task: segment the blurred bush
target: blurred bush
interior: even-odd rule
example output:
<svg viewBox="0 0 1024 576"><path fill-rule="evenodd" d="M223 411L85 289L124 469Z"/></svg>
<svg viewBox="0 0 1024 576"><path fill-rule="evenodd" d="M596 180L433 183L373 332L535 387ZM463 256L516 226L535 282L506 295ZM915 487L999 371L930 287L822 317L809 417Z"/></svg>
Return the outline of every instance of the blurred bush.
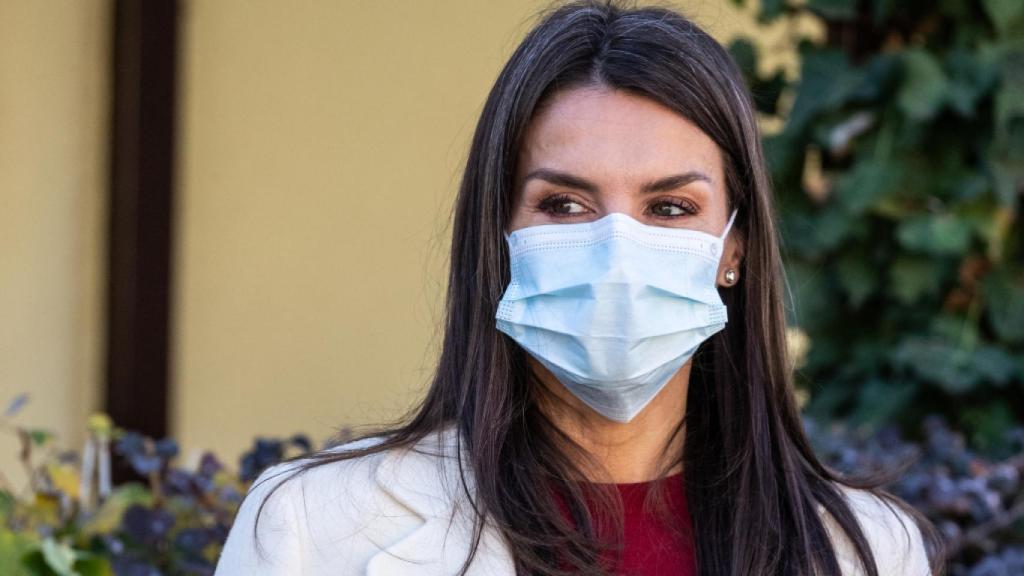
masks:
<svg viewBox="0 0 1024 576"><path fill-rule="evenodd" d="M172 439L156 440L114 427L103 414L92 417L88 439L81 453L57 451L51 434L15 424L14 417L25 401L24 395L14 400L0 419L0 427L21 439L21 460L31 479L25 490L17 491L4 477L0 490L0 574L7 576L210 576L242 498L262 470L287 458L302 456L314 448L302 434L286 439L258 438L239 461L238 472L229 472L213 454L204 453L193 470L178 465L178 448ZM889 489L919 509L939 527L950 545L950 576L995 576L1024 574L1024 427L1008 430L1004 442L1016 455L997 462L970 451L964 439L936 416L924 424L924 443L907 442L894 427L883 427L872 433L839 423L825 424L806 418L805 427L817 453L834 469L847 473L908 468ZM143 481L110 486L111 458L124 459ZM351 430L344 427L324 448L349 440Z"/></svg>
<svg viewBox="0 0 1024 576"><path fill-rule="evenodd" d="M895 421L916 435L928 414L939 414L968 434L971 445L997 458L1007 455L1006 432L1024 417L1024 245L1019 223L1024 175L1024 2L1017 0L959 0L894 2L890 0L762 0L758 18L765 23L809 13L823 19L827 37L822 44L799 38L801 69L799 81L789 83L781 71L765 77L758 69L755 45L742 38L729 47L744 71L761 113L781 119L783 127L764 141L777 192L787 271L794 291L790 322L806 333L809 346L797 383L810 393L806 411L820 418L848 418L852 423L876 426Z"/></svg>
<svg viewBox="0 0 1024 576"><path fill-rule="evenodd" d="M894 426L882 426L868 434L863 427L851 427L844 423L827 424L807 418L804 424L816 452L826 464L843 473L860 474L876 471L904 471L887 489L909 503L931 520L941 532L946 543L949 576L1014 576L1024 574L1024 430L1021 426L1008 429L1001 440L1015 454L1003 460L992 460L971 451L962 435L950 429L942 418L933 416L926 419L921 430L925 439L920 443L906 441Z"/></svg>
<svg viewBox="0 0 1024 576"><path fill-rule="evenodd" d="M102 413L91 418L88 438L81 453L57 450L51 433L14 424L14 417L27 400L24 395L14 399L0 419L0 429L17 435L20 445L19 459L28 474L29 484L24 490L16 490L5 475L0 475L0 574L7 576L110 576L211 575L242 498L261 470L284 459L308 453L313 447L303 434L287 439L258 438L251 449L241 456L237 472L229 472L215 455L205 452L193 470L177 465L178 445L170 438L157 440L114 427ZM122 458L143 481L110 486L111 458Z"/></svg>

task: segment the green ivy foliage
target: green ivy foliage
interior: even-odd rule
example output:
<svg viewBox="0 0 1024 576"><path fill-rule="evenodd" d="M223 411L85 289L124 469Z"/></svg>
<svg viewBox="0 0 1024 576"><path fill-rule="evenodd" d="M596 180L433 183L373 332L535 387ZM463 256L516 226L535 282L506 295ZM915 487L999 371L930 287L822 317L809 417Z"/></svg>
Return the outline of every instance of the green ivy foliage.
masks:
<svg viewBox="0 0 1024 576"><path fill-rule="evenodd" d="M757 16L765 23L810 12L824 21L827 37L823 43L799 38L800 79L789 82L781 72L759 76L755 44L744 38L732 43L730 51L743 69L761 114L783 118L783 128L764 139L776 193L791 302L787 303L790 324L806 331L811 344L796 379L809 393L808 411L817 417L844 418L869 426L893 421L912 431L928 413L939 413L968 432L975 446L998 453L1002 432L1024 419L1024 241L1020 222L1024 173L1024 3L1019 0L864 0L763 0Z"/></svg>

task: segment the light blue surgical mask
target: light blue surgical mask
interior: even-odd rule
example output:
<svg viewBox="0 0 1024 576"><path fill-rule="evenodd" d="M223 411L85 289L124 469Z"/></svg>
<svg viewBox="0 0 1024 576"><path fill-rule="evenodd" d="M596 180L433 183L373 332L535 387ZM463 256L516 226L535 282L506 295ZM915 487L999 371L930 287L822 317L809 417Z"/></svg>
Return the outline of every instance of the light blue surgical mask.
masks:
<svg viewBox="0 0 1024 576"><path fill-rule="evenodd" d="M721 236L695 230L645 225L622 213L611 213L593 222L531 226L506 234L511 264L511 280L496 311L497 328L515 340L584 403L614 422L629 422L642 411L705 340L725 327L728 312L716 289L717 272L725 240L737 213L734 209Z"/></svg>

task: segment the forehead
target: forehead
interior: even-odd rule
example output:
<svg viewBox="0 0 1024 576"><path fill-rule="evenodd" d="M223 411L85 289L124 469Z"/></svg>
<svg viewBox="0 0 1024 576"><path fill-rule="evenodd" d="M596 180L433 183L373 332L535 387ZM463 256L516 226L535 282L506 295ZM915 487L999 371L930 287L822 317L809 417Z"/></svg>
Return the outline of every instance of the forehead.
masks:
<svg viewBox="0 0 1024 576"><path fill-rule="evenodd" d="M717 189L722 181L721 157L717 146L711 138L680 114L651 99L624 91L600 87L584 87L557 92L542 110L534 116L526 130L519 153L517 172L518 179L533 168L542 167L585 172L590 178L610 184L630 182L637 179L643 180L689 169L701 170L710 175Z"/></svg>

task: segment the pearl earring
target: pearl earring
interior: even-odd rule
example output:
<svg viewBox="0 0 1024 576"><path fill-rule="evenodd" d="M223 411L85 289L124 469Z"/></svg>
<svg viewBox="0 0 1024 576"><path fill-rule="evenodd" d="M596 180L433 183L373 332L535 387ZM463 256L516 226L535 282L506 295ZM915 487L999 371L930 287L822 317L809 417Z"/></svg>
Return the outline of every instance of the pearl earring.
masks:
<svg viewBox="0 0 1024 576"><path fill-rule="evenodd" d="M736 271L733 269L728 269L725 274L725 279L728 284L733 284L736 280Z"/></svg>

